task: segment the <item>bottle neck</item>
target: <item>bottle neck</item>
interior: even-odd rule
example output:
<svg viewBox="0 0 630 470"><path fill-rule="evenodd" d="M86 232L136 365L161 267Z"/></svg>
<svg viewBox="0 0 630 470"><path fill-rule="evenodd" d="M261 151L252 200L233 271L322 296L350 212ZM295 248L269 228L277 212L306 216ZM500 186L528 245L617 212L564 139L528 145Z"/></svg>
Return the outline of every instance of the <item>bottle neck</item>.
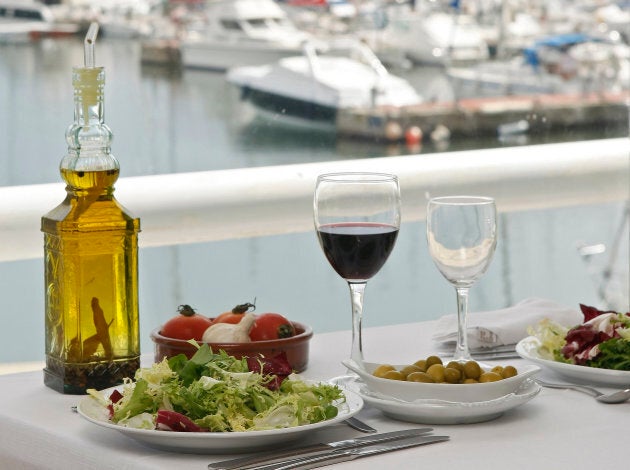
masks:
<svg viewBox="0 0 630 470"><path fill-rule="evenodd" d="M96 89L89 89L75 85L74 92L74 124L84 128L86 127L104 125L104 102L103 85L100 84Z"/></svg>
<svg viewBox="0 0 630 470"><path fill-rule="evenodd" d="M73 69L74 105L74 123L67 128L66 139L68 146L68 153L62 160L60 166L61 175L68 185L68 190L76 192L88 191L112 195L114 182L118 179L119 163L111 153L112 132L104 122L104 69L100 67L78 67Z"/></svg>

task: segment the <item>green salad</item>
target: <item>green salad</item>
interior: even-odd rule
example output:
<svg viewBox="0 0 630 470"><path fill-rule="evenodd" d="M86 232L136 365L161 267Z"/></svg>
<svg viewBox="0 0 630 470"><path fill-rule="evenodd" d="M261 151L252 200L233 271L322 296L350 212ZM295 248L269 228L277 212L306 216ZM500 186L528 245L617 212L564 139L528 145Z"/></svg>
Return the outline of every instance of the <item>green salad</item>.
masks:
<svg viewBox="0 0 630 470"><path fill-rule="evenodd" d="M541 320L537 326L529 328L528 333L536 337L540 344L537 350L541 358L572 364L607 369L630 371L630 313L620 313L612 311L603 311L593 307L580 304L580 308L584 316L584 323L568 328L548 319Z"/></svg>
<svg viewBox="0 0 630 470"><path fill-rule="evenodd" d="M222 351L215 353L204 343L189 360L182 354L137 371L134 380L126 379L120 391L116 390L108 398L93 390L87 391L109 409L110 420L120 425L137 428L195 432L227 432L264 430L291 427L313 423L333 418L338 415L338 407L345 402L344 394L338 386L329 384L308 384L294 374L286 375L291 370L284 357L268 360L262 357L238 359Z"/></svg>

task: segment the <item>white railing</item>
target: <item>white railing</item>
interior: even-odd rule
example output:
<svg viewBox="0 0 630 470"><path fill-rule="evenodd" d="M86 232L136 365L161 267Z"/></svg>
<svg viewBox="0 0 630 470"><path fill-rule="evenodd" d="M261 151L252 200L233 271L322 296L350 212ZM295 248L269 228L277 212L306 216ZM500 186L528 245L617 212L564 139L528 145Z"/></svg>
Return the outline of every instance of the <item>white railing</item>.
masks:
<svg viewBox="0 0 630 470"><path fill-rule="evenodd" d="M630 197L630 140L624 138L570 143L445 153L241 169L122 178L116 184L118 199L141 219L142 229L140 240L141 247L168 245L312 231L312 197L316 176L322 172L362 170L396 173L400 177L403 202L403 222L423 219L427 196L440 194L471 193L491 195L497 199L499 212L590 204L626 200ZM65 195L63 183L37 185L0 187L0 262L41 257L43 252L39 218L60 202Z"/></svg>

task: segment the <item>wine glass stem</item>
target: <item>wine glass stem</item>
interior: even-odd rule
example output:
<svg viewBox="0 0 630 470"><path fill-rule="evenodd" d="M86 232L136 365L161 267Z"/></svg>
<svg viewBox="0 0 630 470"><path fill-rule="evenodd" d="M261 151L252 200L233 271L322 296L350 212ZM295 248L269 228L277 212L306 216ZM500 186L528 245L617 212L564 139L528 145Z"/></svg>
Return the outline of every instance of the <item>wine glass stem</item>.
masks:
<svg viewBox="0 0 630 470"><path fill-rule="evenodd" d="M456 287L457 301L457 342L454 354L454 361L466 361L470 360L467 337L467 321L468 307L469 287Z"/></svg>
<svg viewBox="0 0 630 470"><path fill-rule="evenodd" d="M352 309L352 341L350 358L360 365L363 364L362 338L362 315L364 291L366 286L366 282L361 282L357 283L351 282L353 283L348 283L350 288Z"/></svg>

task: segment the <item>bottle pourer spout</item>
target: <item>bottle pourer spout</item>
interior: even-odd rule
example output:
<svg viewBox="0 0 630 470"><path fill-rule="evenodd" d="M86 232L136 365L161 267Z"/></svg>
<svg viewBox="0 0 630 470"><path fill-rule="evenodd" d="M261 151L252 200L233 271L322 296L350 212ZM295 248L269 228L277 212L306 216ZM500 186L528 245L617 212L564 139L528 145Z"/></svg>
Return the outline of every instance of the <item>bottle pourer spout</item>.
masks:
<svg viewBox="0 0 630 470"><path fill-rule="evenodd" d="M89 27L84 40L84 66L87 68L93 68L95 65L94 46L98 32L99 26L97 22L92 22Z"/></svg>
<svg viewBox="0 0 630 470"><path fill-rule="evenodd" d="M88 125L88 121L98 113L99 100L102 98L102 93L104 82L104 72L103 67L95 67L95 43L99 28L98 22L92 22L89 27L84 40L84 67L74 67L73 80L73 84L75 92L75 96L78 100L82 109L80 120L81 125Z"/></svg>

